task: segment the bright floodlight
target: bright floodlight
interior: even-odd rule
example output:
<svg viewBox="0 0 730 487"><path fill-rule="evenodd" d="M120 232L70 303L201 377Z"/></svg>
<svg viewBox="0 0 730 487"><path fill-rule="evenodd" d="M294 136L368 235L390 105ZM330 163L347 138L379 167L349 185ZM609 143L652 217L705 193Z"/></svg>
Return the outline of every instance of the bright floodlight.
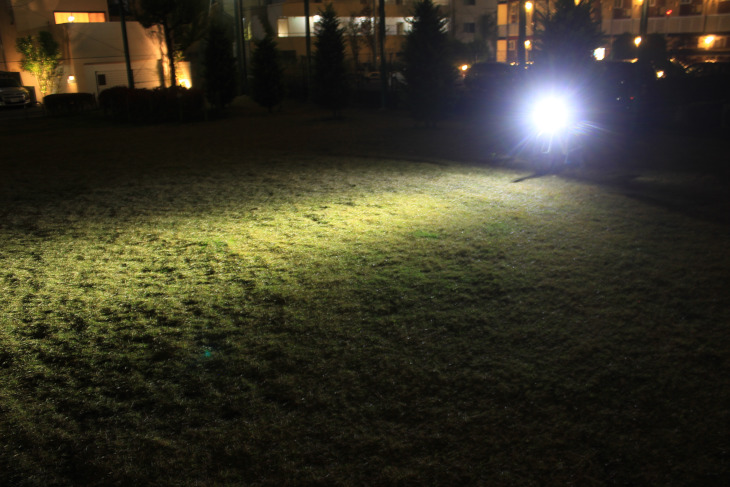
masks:
<svg viewBox="0 0 730 487"><path fill-rule="evenodd" d="M570 118L570 111L564 100L558 97L549 97L538 101L534 108L532 113L533 121L540 132L556 132L563 129L568 125Z"/></svg>

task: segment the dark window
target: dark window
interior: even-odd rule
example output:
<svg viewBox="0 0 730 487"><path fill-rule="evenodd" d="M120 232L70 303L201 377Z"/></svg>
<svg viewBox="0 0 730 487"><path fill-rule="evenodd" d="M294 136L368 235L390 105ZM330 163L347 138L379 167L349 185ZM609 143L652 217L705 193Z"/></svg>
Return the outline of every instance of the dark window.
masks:
<svg viewBox="0 0 730 487"><path fill-rule="evenodd" d="M106 79L106 75L104 74L97 74L97 85L100 86L104 86L107 84Z"/></svg>

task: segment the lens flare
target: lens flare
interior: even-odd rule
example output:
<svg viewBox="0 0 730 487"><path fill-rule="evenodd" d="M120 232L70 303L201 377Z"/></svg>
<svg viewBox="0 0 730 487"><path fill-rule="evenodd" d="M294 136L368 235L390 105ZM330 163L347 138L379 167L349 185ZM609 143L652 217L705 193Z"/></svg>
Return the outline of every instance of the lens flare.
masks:
<svg viewBox="0 0 730 487"><path fill-rule="evenodd" d="M533 121L540 132L555 132L566 128L570 120L570 111L566 102L562 98L556 97L549 97L538 101L534 108L532 113Z"/></svg>

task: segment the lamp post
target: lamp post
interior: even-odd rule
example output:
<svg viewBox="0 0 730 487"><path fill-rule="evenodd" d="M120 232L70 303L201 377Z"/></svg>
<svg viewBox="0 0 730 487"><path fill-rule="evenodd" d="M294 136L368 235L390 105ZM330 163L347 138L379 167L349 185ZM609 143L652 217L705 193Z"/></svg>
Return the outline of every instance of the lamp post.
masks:
<svg viewBox="0 0 730 487"><path fill-rule="evenodd" d="M386 19L385 14L385 0L379 0L379 37L380 41L379 46L380 61L381 95L381 109L385 110L387 102L387 87L386 70L385 47L385 41L386 27L385 23Z"/></svg>
<svg viewBox="0 0 730 487"><path fill-rule="evenodd" d="M648 29L648 14L649 0L642 0L641 6L640 29L639 36L643 39L647 39Z"/></svg>
<svg viewBox="0 0 730 487"><path fill-rule="evenodd" d="M526 23L527 19L525 5L527 0L519 0L518 7L518 34L517 57L517 62L519 66L524 68L526 64L526 48L525 44L526 38Z"/></svg>
<svg viewBox="0 0 730 487"><path fill-rule="evenodd" d="M310 11L309 0L304 0L305 29L306 61L305 59L306 83L307 97L311 100L311 60L311 44L310 21Z"/></svg>
<svg viewBox="0 0 730 487"><path fill-rule="evenodd" d="M123 47L127 76L128 86L130 89L134 89L134 79L131 65L126 25L126 13L125 15L126 7L126 0L119 0L118 2L120 13L120 19L122 34Z"/></svg>

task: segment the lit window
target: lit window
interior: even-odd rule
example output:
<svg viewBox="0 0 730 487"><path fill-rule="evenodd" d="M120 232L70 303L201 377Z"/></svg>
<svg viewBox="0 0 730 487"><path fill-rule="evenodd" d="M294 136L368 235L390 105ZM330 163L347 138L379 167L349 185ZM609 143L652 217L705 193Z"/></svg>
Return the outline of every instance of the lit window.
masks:
<svg viewBox="0 0 730 487"><path fill-rule="evenodd" d="M277 22L278 36L281 37L288 37L289 35L289 30L288 19L286 18L279 18Z"/></svg>
<svg viewBox="0 0 730 487"><path fill-rule="evenodd" d="M95 23L106 22L106 14L103 12L54 12L54 19L56 24L73 23Z"/></svg>

